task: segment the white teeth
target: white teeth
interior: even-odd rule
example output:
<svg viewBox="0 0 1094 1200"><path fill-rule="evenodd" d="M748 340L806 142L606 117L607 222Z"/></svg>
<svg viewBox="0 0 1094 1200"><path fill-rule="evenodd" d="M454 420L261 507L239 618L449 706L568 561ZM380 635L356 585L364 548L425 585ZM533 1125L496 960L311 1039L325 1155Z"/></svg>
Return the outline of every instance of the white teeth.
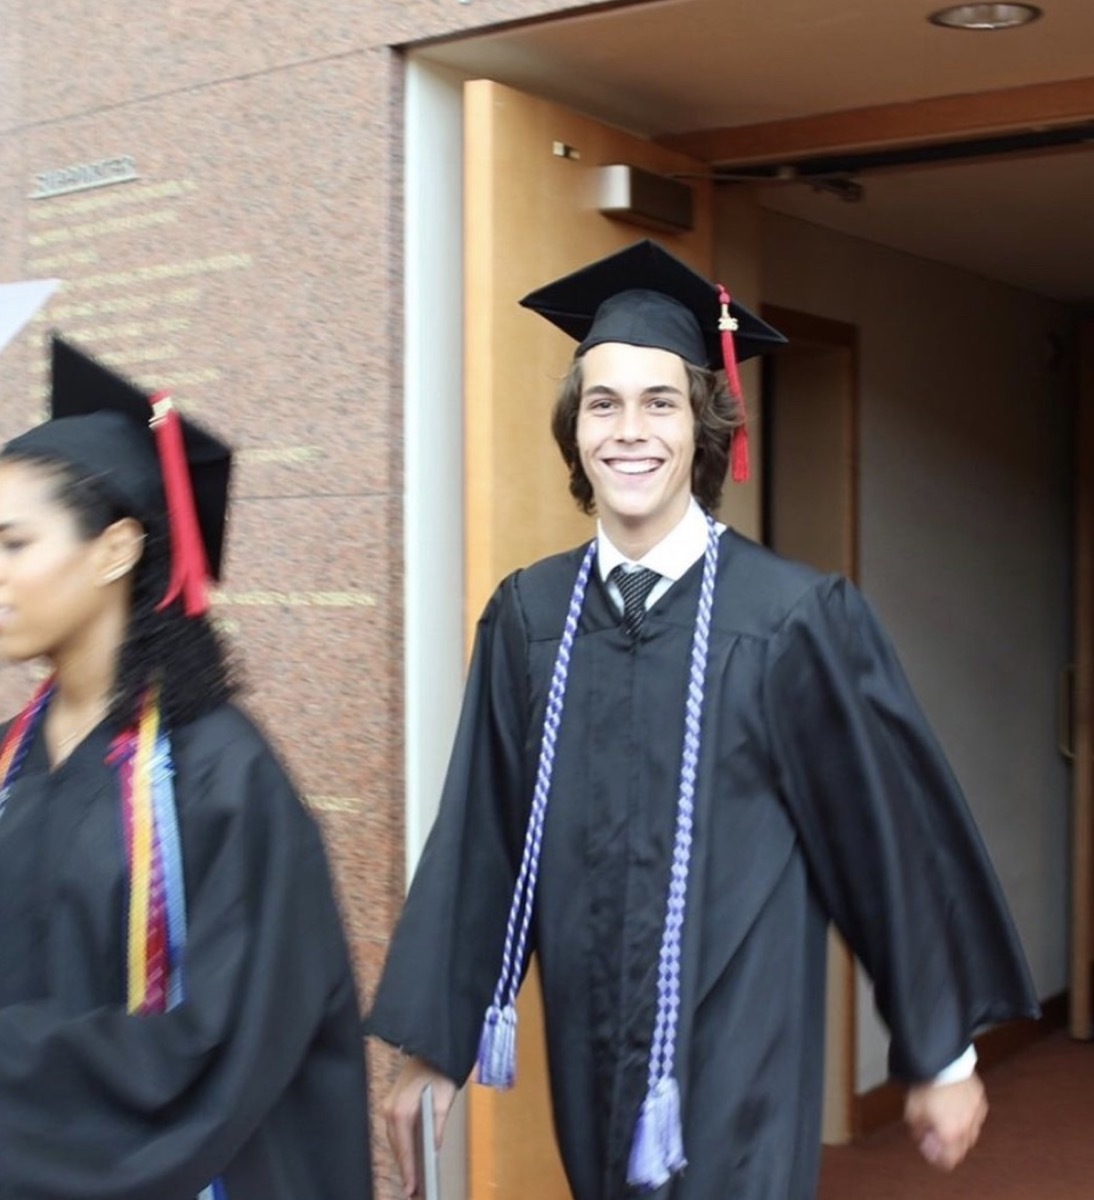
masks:
<svg viewBox="0 0 1094 1200"><path fill-rule="evenodd" d="M657 460L648 459L644 460L614 460L612 465L617 470L625 474L635 475L650 472L656 469L659 464Z"/></svg>

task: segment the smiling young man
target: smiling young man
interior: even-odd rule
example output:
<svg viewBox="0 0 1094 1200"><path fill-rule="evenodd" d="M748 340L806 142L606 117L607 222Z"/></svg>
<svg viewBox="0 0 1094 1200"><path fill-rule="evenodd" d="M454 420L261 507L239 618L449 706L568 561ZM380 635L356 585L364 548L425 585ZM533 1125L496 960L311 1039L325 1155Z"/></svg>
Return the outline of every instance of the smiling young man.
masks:
<svg viewBox="0 0 1094 1200"><path fill-rule="evenodd" d="M736 479L746 469L736 361L781 343L780 335L653 243L643 242L543 288L523 301L580 341L552 420L577 504L599 517L594 542L516 572L500 585L481 620L459 729L437 822L421 859L369 1019L369 1029L409 1055L385 1108L390 1135L409 1192L415 1187L412 1142L423 1088L432 1083L437 1129L477 1059L480 1082L505 1087L514 1081L515 996L533 948L540 966L556 1136L575 1200L613 1200L651 1190L675 1200L807 1200L816 1192L823 1060L826 923L834 920L867 969L891 1034L890 1069L909 1085L906 1119L926 1159L953 1168L976 1140L987 1109L970 1042L982 1026L1038 1011L1002 896L963 799L877 621L851 583L784 560L726 529L714 517L730 461Z"/></svg>
<svg viewBox="0 0 1094 1200"><path fill-rule="evenodd" d="M691 495L692 465L695 453L695 431L686 370L682 358L665 350L606 343L591 348L583 358L576 421L576 442L581 464L594 495L602 527L607 537L630 559L637 560L670 533L686 513Z"/></svg>

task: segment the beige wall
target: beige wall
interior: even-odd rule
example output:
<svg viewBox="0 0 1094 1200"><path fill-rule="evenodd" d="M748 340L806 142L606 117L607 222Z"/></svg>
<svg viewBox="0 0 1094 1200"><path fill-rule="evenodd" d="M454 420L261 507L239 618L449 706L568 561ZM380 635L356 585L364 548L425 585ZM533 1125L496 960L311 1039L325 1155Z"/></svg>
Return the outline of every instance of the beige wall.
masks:
<svg viewBox="0 0 1094 1200"><path fill-rule="evenodd" d="M1065 922L1068 777L1055 748L1055 681L1068 652L1068 415L1064 379L1053 373L1050 334L1065 321L1059 308L1030 295L769 212L763 219L763 296L766 301L859 325L860 335L860 548L861 582L897 643L914 686L962 782L1007 894L1042 997L1066 986ZM871 1087L885 1076L885 1043L868 994L860 998L859 1088Z"/></svg>

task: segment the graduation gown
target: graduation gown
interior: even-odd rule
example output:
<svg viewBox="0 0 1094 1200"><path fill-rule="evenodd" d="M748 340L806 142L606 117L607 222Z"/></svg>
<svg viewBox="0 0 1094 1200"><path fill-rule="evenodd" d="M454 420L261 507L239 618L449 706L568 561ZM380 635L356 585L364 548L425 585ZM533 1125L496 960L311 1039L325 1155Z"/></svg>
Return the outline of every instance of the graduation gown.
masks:
<svg viewBox="0 0 1094 1200"><path fill-rule="evenodd" d="M172 734L176 795L188 913L184 1002L168 1013L146 1016L126 1015L126 870L117 772L105 763L112 731L102 724L52 773L38 732L0 820L0 1199L9 1200L191 1200L219 1176L226 1200L368 1200L371 1194L365 1072L354 983L319 832L262 736L238 710L226 704Z"/></svg>
<svg viewBox="0 0 1094 1200"><path fill-rule="evenodd" d="M959 1055L982 1025L1037 1014L1036 1001L1004 901L963 798L878 622L851 583L787 562L728 530L721 538L708 667L682 966L682 1002L676 1054L688 1170L658 1193L676 1200L805 1200L815 1194L822 1096L826 923L834 919L873 979L878 1006L892 1032L890 1063L895 1077L928 1080ZM624 1177L638 1110L644 1097L677 801L689 657L702 569L701 560L652 607L633 642L594 569L575 641L545 831L534 920L534 948L540 965L556 1136L576 1200L611 1200L631 1194ZM501 584L482 617L442 805L411 887L367 1028L462 1082L473 1067L481 1024L498 975L505 925L529 809L550 676L581 549L516 572Z"/></svg>

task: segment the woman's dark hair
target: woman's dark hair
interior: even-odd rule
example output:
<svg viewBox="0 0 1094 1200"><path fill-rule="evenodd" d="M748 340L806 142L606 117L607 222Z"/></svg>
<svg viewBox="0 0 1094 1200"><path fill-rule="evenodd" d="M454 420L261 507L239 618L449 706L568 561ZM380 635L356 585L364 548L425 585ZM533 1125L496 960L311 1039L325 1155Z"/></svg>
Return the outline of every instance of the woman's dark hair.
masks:
<svg viewBox="0 0 1094 1200"><path fill-rule="evenodd" d="M727 471L731 436L734 429L742 424L742 419L727 389L724 374L684 362L687 375L690 402L695 421L695 455L692 468L692 493L705 512L714 513L719 505ZM570 473L569 489L582 511L591 514L596 509L593 489L581 463L576 434L583 386L582 358L576 358L562 383L552 414L552 432Z"/></svg>
<svg viewBox="0 0 1094 1200"><path fill-rule="evenodd" d="M22 462L42 468L52 478L55 500L73 516L80 538L92 540L117 521L130 516L141 524L145 535L142 555L134 570L129 621L119 657L110 717L119 728L129 728L136 722L147 686L155 680L160 686L160 708L163 721L170 728L189 722L227 700L238 688L238 676L227 647L207 616L187 617L178 598L160 612L157 607L167 591L170 571L170 539L165 510L133 513L108 494L96 476L82 474L67 461L43 453L3 452L0 460Z"/></svg>

